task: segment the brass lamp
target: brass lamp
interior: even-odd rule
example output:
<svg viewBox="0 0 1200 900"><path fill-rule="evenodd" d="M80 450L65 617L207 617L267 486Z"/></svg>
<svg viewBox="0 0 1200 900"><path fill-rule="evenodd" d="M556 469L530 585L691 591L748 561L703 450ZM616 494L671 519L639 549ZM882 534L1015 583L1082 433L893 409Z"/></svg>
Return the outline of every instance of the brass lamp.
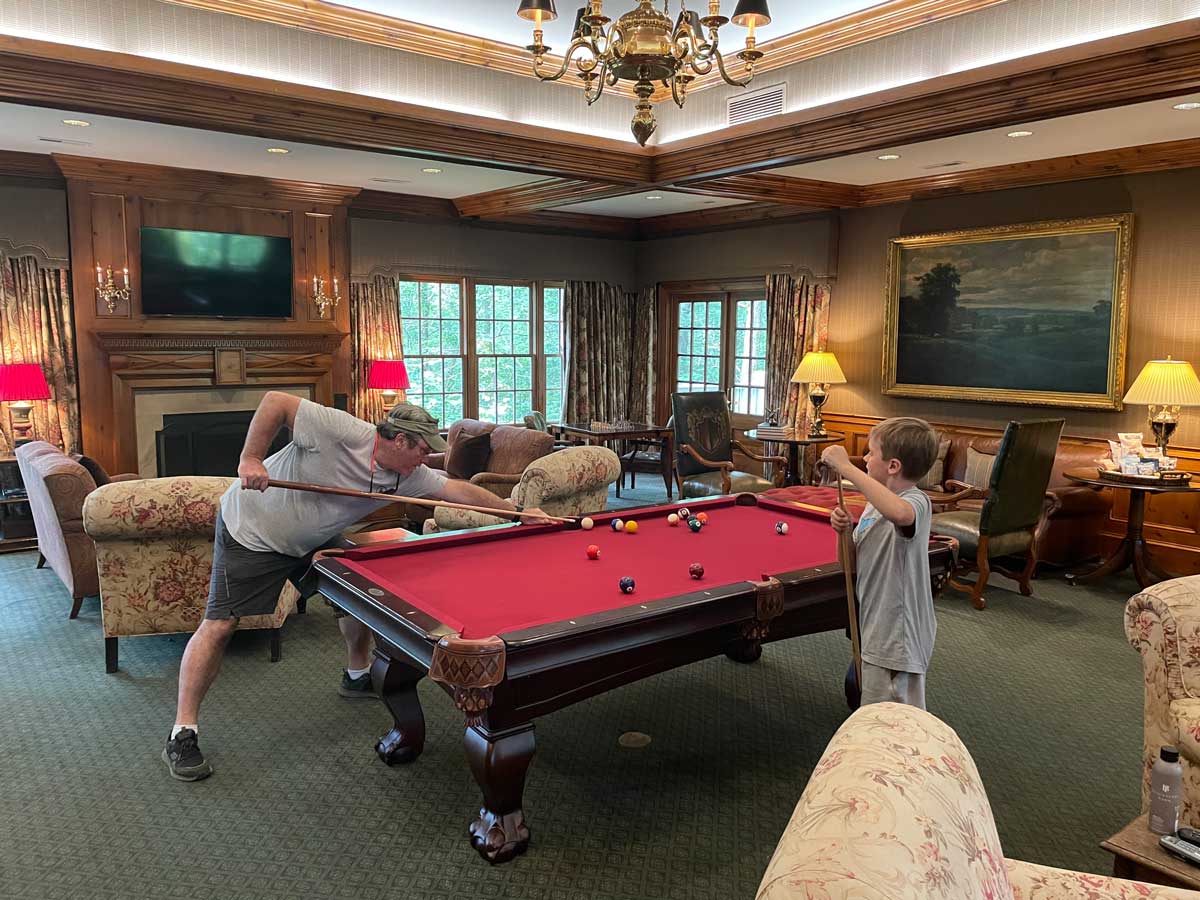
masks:
<svg viewBox="0 0 1200 900"><path fill-rule="evenodd" d="M1123 398L1125 403L1148 406L1149 423L1160 451L1165 457L1170 438L1177 426L1181 406L1200 406L1200 382L1191 364L1182 360L1174 360L1168 355L1167 359L1148 361Z"/></svg>
<svg viewBox="0 0 1200 900"><path fill-rule="evenodd" d="M808 351L790 379L792 383L809 384L808 398L814 409L814 418L810 425L808 436L813 438L828 436L821 415L821 409L828 398L828 385L846 383L846 379L833 353L828 352Z"/></svg>

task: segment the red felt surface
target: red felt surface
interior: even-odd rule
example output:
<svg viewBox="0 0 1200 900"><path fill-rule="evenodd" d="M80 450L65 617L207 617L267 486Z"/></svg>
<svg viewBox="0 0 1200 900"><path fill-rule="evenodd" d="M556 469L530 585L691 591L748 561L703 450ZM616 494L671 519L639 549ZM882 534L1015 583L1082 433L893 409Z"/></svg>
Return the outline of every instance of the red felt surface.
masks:
<svg viewBox="0 0 1200 900"><path fill-rule="evenodd" d="M698 533L692 533L683 521L671 528L665 518L678 504L632 515L640 523L637 534L613 533L606 523L621 512L596 517L597 527L591 531L536 528L503 539L479 540L482 535L448 536L439 540L406 542L386 550L349 551L340 560L375 583L470 638L486 637L738 582L759 580L766 575L837 562L836 536L825 514L762 501L759 506L734 506L730 499L689 504L693 511L707 510L710 522ZM637 580L634 594L624 595L617 584L626 574ZM705 577L698 581L689 577L688 566L696 561L705 567ZM599 561L588 560L585 547L594 543L602 549ZM781 537L775 530L775 521L787 521L790 533Z"/></svg>

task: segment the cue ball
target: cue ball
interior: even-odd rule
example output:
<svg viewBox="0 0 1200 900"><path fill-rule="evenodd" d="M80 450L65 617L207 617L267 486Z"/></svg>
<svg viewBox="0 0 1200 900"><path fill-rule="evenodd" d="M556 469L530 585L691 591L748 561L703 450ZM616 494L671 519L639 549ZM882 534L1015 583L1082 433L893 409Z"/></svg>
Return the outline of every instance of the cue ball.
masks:
<svg viewBox="0 0 1200 900"><path fill-rule="evenodd" d="M668 525L673 527L677 525L679 521L679 517L676 513L672 513L668 515L667 520Z"/></svg>
<svg viewBox="0 0 1200 900"><path fill-rule="evenodd" d="M624 529L626 533L633 534L637 532L639 526L637 522L633 520L629 520L624 523Z"/></svg>
<svg viewBox="0 0 1200 900"><path fill-rule="evenodd" d="M635 582L633 578L628 576L620 578L619 587L622 592L626 594L630 594L634 592L635 588Z"/></svg>
<svg viewBox="0 0 1200 900"><path fill-rule="evenodd" d="M610 521L610 526L613 532L619 532L623 530L624 522L620 518L615 518Z"/></svg>
<svg viewBox="0 0 1200 900"><path fill-rule="evenodd" d="M698 563L694 563L689 566L689 575L694 579L701 579L704 574L704 569L702 565Z"/></svg>
<svg viewBox="0 0 1200 900"><path fill-rule="evenodd" d="M706 512L699 512L695 517L703 524L708 524L708 516Z"/></svg>
<svg viewBox="0 0 1200 900"><path fill-rule="evenodd" d="M679 518L686 521L691 515L689 509L686 507L679 509L678 512Z"/></svg>
<svg viewBox="0 0 1200 900"><path fill-rule="evenodd" d="M785 535L788 533L789 527L787 523L782 521L775 522L775 529L777 533L781 535Z"/></svg>
<svg viewBox="0 0 1200 900"><path fill-rule="evenodd" d="M582 530L589 530L593 529L594 525L594 521L588 517L584 517L580 523Z"/></svg>
<svg viewBox="0 0 1200 900"><path fill-rule="evenodd" d="M692 530L693 533L699 533L704 524L696 517L692 517L687 520L688 527Z"/></svg>
<svg viewBox="0 0 1200 900"><path fill-rule="evenodd" d="M600 557L600 550L599 546L593 544L586 547L586 554L589 559L594 560L598 560Z"/></svg>

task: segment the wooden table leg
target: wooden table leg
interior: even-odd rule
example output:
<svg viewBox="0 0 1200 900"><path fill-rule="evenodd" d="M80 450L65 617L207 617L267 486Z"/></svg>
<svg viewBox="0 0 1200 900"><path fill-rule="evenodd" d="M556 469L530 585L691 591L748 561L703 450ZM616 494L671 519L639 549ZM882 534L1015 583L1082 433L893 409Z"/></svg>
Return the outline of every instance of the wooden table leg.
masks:
<svg viewBox="0 0 1200 900"><path fill-rule="evenodd" d="M380 759L388 765L411 763L423 750L426 732L423 714L416 687L425 673L391 658L376 649L371 668L372 683L377 686L382 700L392 714L394 722L392 729L377 741L375 749Z"/></svg>
<svg viewBox="0 0 1200 900"><path fill-rule="evenodd" d="M1138 490L1129 491L1129 504L1126 534L1112 555L1091 570L1083 573L1066 575L1070 584L1087 583L1122 571L1132 565L1137 582L1143 589L1157 582L1175 577L1153 563L1144 534L1146 492Z"/></svg>
<svg viewBox="0 0 1200 900"><path fill-rule="evenodd" d="M465 744L470 768L483 794L483 803L478 816L469 829L472 846L490 863L504 862L525 851L531 835L523 812L523 792L527 771L535 750L534 725L528 724L499 734L487 733L479 726L467 726L465 733Z"/></svg>
<svg viewBox="0 0 1200 900"><path fill-rule="evenodd" d="M673 440L673 435L667 434L662 437L660 449L662 474L667 494L668 501L672 501L672 476L674 459Z"/></svg>
<svg viewBox="0 0 1200 900"><path fill-rule="evenodd" d="M806 472L804 471L804 467L806 460L804 453L804 448L800 445L793 443L788 445L789 453L789 462L790 474L788 482L789 485L803 485L807 484Z"/></svg>

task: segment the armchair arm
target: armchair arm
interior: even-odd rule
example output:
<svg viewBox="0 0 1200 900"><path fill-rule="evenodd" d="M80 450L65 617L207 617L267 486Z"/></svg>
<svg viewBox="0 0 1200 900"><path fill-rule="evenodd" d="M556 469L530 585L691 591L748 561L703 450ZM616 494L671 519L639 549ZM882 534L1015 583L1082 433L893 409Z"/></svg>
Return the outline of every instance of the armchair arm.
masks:
<svg viewBox="0 0 1200 900"><path fill-rule="evenodd" d="M110 483L134 481L143 479L144 476L137 473L123 473L110 477Z"/></svg>
<svg viewBox="0 0 1200 900"><path fill-rule="evenodd" d="M1101 489L1078 485L1053 488L1047 492L1051 501L1046 515L1054 517L1075 517L1091 515L1106 515L1112 506L1111 492Z"/></svg>
<svg viewBox="0 0 1200 900"><path fill-rule="evenodd" d="M432 469L445 470L445 464L448 453L446 452L428 454L425 464Z"/></svg>
<svg viewBox="0 0 1200 900"><path fill-rule="evenodd" d="M731 481L730 474L734 469L733 463L729 461L711 461L702 456L689 444L680 444L679 451L689 456L700 464L713 469L717 469L721 472L722 482L722 492L727 495L731 490Z"/></svg>
<svg viewBox="0 0 1200 900"><path fill-rule="evenodd" d="M945 481L943 486L949 489L949 492L925 492L942 505L952 506L963 500L979 500L986 499L988 492L961 481L950 479Z"/></svg>
<svg viewBox="0 0 1200 900"><path fill-rule="evenodd" d="M790 463L786 457L777 455L759 455L752 452L737 440L732 440L732 446L746 456L758 462L775 464L773 479L776 487L782 487Z"/></svg>

